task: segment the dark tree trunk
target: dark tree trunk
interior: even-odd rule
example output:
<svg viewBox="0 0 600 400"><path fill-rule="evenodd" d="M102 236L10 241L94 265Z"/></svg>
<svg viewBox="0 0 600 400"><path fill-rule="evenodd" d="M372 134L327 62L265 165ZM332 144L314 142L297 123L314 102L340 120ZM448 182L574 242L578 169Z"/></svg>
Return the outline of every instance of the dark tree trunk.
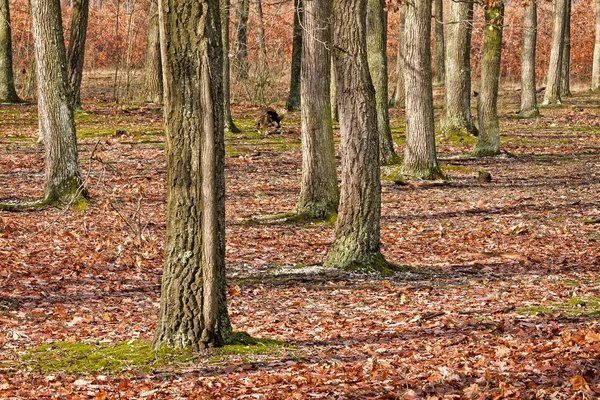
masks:
<svg viewBox="0 0 600 400"><path fill-rule="evenodd" d="M302 0L294 0L294 20L292 54L290 78L290 87L288 97L286 103L286 109L289 111L294 111L299 110L301 105L300 82L303 39L302 30L303 32L303 8L304 8Z"/></svg>
<svg viewBox="0 0 600 400"><path fill-rule="evenodd" d="M159 28L158 0L151 0L148 16L148 32L146 60L145 82L147 94L147 101L159 104L163 103L163 83L161 57L160 45Z"/></svg>
<svg viewBox="0 0 600 400"><path fill-rule="evenodd" d="M565 19L565 29L563 43L563 51L561 63L561 79L560 84L561 86L560 91L561 97L571 97L572 95L570 88L570 63L571 37L570 33L571 29L571 0L567 0L566 6Z"/></svg>
<svg viewBox="0 0 600 400"><path fill-rule="evenodd" d="M21 101L16 92L14 82L12 56L12 38L10 22L9 0L0 0L0 103L17 103Z"/></svg>
<svg viewBox="0 0 600 400"><path fill-rule="evenodd" d="M565 27L565 15L568 0L555 0L554 7L554 18L552 38L552 43L546 88L542 105L557 104L561 104L560 87L563 48Z"/></svg>
<svg viewBox="0 0 600 400"><path fill-rule="evenodd" d="M224 158L223 92L222 77L223 68L219 0L162 0L160 4L161 22L161 46L164 63L167 171L167 226L160 311L154 341L155 349L161 346L202 348L222 345L231 340L231 329L226 304L225 259Z"/></svg>
<svg viewBox="0 0 600 400"><path fill-rule="evenodd" d="M405 105L404 71L404 41L405 19L406 8L404 2L399 5L398 16L399 23L398 28L398 42L396 66L396 85L392 99L392 105L403 108Z"/></svg>
<svg viewBox="0 0 600 400"><path fill-rule="evenodd" d="M523 34L522 57L522 63L521 80L522 84L521 101L520 115L526 118L539 116L539 111L537 106L536 91L536 79L535 70L536 50L537 28L537 7L536 0L533 0L526 5L524 12L524 25Z"/></svg>
<svg viewBox="0 0 600 400"><path fill-rule="evenodd" d="M236 0L236 21L235 25L236 45L236 62L234 66L234 70L238 79L248 79L248 55L247 32L249 13L250 0Z"/></svg>
<svg viewBox="0 0 600 400"><path fill-rule="evenodd" d="M84 64L85 48L88 20L89 4L89 0L73 0L71 27L69 43L67 52L68 66L68 78L71 94L71 103L74 109L81 109L81 104L80 91L81 87L83 68Z"/></svg>
<svg viewBox="0 0 600 400"><path fill-rule="evenodd" d="M221 37L223 49L223 99L224 121L224 127L225 131L235 133L242 132L235 124L232 118L231 111L231 90L230 67L229 56L230 44L229 35L230 13L230 0L220 0L221 33Z"/></svg>
<svg viewBox="0 0 600 400"><path fill-rule="evenodd" d="M445 56L444 29L443 6L443 0L435 0L433 1L435 12L435 58L434 56L435 64L435 72L433 84L437 86L444 85L445 79L445 61L444 63Z"/></svg>

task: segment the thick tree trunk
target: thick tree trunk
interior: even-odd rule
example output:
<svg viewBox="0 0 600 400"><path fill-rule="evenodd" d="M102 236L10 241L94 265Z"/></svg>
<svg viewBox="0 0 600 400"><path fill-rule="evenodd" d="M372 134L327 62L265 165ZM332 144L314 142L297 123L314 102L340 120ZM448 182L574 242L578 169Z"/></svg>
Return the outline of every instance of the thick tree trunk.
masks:
<svg viewBox="0 0 600 400"><path fill-rule="evenodd" d="M305 3L306 11L304 19L304 33L302 55L302 107L301 111L302 123L302 155L303 159L302 170L301 192L295 209L296 213L312 219L326 219L337 211L339 200L339 191L338 187L330 105L330 54L327 46L330 42L330 32L331 4L330 0L312 0ZM320 79L313 79L316 75Z"/></svg>
<svg viewBox="0 0 600 400"><path fill-rule="evenodd" d="M591 90L596 91L600 90L600 0L595 0L595 43L593 56L592 79Z"/></svg>
<svg viewBox="0 0 600 400"><path fill-rule="evenodd" d="M524 22L522 52L522 65L521 76L522 88L521 97L520 116L527 118L539 116L539 111L537 106L536 91L536 79L535 70L536 50L537 28L537 7L536 0L532 0L526 6L524 10Z"/></svg>
<svg viewBox="0 0 600 400"><path fill-rule="evenodd" d="M300 82L302 59L303 21L304 6L302 0L294 0L294 20L292 53L290 80L290 87L288 97L286 103L286 109L289 111L295 111L299 110L301 105Z"/></svg>
<svg viewBox="0 0 600 400"><path fill-rule="evenodd" d="M375 105L375 93L369 73L366 49L366 0L333 0L333 14L334 18L332 47L339 107L342 156L342 179L339 212L335 230L335 239L323 265L330 267L370 271L387 269L387 264L380 252L380 210L381 190L379 170L377 119Z"/></svg>
<svg viewBox="0 0 600 400"><path fill-rule="evenodd" d="M249 13L250 0L236 0L236 21L235 25L236 43L236 55L234 69L237 79L248 79L248 55L247 32Z"/></svg>
<svg viewBox="0 0 600 400"><path fill-rule="evenodd" d="M396 85L392 99L392 105L403 108L405 105L404 71L404 42L405 20L406 8L404 3L399 4L398 17L399 22L398 29L398 42L396 66Z"/></svg>
<svg viewBox="0 0 600 400"><path fill-rule="evenodd" d="M557 104L561 104L560 87L563 48L565 27L565 15L568 0L555 0L554 9L554 18L552 38L552 43L546 88L542 105Z"/></svg>
<svg viewBox="0 0 600 400"><path fill-rule="evenodd" d="M154 339L155 349L161 346L202 348L222 345L231 340L231 327L226 308L224 204L224 136L222 90L223 55L221 41L219 0L160 0L161 49L164 62L167 171L167 226L160 312Z"/></svg>
<svg viewBox="0 0 600 400"><path fill-rule="evenodd" d="M231 86L229 54L230 46L229 34L230 12L230 0L220 0L221 33L221 37L223 49L223 99L224 121L224 127L225 131L235 133L241 132L232 119L231 110L231 101L230 90Z"/></svg>
<svg viewBox="0 0 600 400"><path fill-rule="evenodd" d="M60 5L59 0L31 0L31 6L37 70L39 127L45 146L45 203L65 203L70 204L84 200L87 195L80 176L74 119L73 112L69 99L70 92L67 79L67 62L63 34Z"/></svg>
<svg viewBox="0 0 600 400"><path fill-rule="evenodd" d="M384 10L384 0L368 0L367 19L367 47L369 68L373 84L375 89L377 116L377 123L379 136L380 164L387 165L398 163L400 159L395 152L389 123L388 100L388 81L387 58L387 14Z"/></svg>
<svg viewBox="0 0 600 400"><path fill-rule="evenodd" d="M433 101L431 54L430 46L431 24L431 0L415 0L414 3L407 3L406 7L405 48L404 53L406 58L405 65L406 111L406 143L403 173L422 179L432 180L444 177L437 162L435 140Z"/></svg>
<svg viewBox="0 0 600 400"><path fill-rule="evenodd" d="M478 98L478 112L479 134L472 155L479 157L493 156L500 153L500 142L499 125L497 111L497 102L499 85L504 11L504 2L499 2L494 6L487 6L484 11L485 18L483 54L481 67L480 90Z"/></svg>
<svg viewBox="0 0 600 400"><path fill-rule="evenodd" d="M12 38L10 22L9 1L7 0L0 0L0 103L17 103L21 101L16 92L14 82L12 58Z"/></svg>
<svg viewBox="0 0 600 400"><path fill-rule="evenodd" d="M470 56L473 6L473 2L460 2L450 1L450 14L446 32L447 33L445 67L444 117L440 120L440 130L445 137L469 135L477 135L478 131L473 121L470 108L471 88L471 77Z"/></svg>
<svg viewBox="0 0 600 400"><path fill-rule="evenodd" d="M565 29L563 43L563 49L561 65L561 70L560 91L561 97L571 97L572 95L570 88L570 62L571 58L570 54L571 48L571 37L570 33L571 29L571 0L567 0L565 16Z"/></svg>
<svg viewBox="0 0 600 400"><path fill-rule="evenodd" d="M158 0L151 0L148 16L147 50L146 57L145 83L147 96L147 101L159 104L163 103L163 83L161 59L160 45L159 28Z"/></svg>
<svg viewBox="0 0 600 400"><path fill-rule="evenodd" d="M71 27L69 43L67 52L68 68L68 79L71 93L70 98L73 109L81 109L81 99L80 93L85 53L85 46L87 31L89 7L89 0L73 0Z"/></svg>
<svg viewBox="0 0 600 400"><path fill-rule="evenodd" d="M433 84L436 86L444 85L445 79L445 61L444 63L445 55L444 30L443 5L443 0L434 0L435 18L435 58L434 56L435 64L435 72Z"/></svg>

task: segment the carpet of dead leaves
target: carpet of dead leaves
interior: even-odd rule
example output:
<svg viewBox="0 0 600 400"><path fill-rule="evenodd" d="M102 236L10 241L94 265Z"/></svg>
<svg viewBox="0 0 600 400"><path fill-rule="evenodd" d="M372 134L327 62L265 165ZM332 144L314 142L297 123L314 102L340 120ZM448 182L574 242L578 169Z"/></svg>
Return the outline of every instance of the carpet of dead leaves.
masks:
<svg viewBox="0 0 600 400"><path fill-rule="evenodd" d="M58 371L46 374L21 362L23 350L55 341L103 343L152 338L158 311L165 222L165 165L161 109L150 105L132 107L89 103L77 118L80 132L86 132L79 141L81 166L93 201L84 212L57 209L34 213L0 213L0 398L129 399L237 398L244 399L504 399L600 399L600 322L598 313L577 313L559 307L547 313L522 312L533 307L553 307L577 299L600 299L600 98L581 91L562 106L543 110L543 117L529 121L514 118L519 92L504 92L501 104L502 148L515 157L484 159L458 158L471 150L471 145L440 143L439 157L450 180L446 185L383 183L381 240L383 253L390 262L408 267L388 278L325 271L319 266L333 239L333 227L319 224L289 225L260 218L292 210L299 188L301 165L298 113L287 116L281 134L258 136L250 119L259 109L233 109L247 132L227 137L227 254L230 314L234 330L288 342L289 351L213 363L202 360L181 368L74 376ZM0 106L0 200L34 198L43 194L43 149L36 143L37 121L35 106ZM392 110L393 126L403 126L403 112ZM478 170L491 172L491 183L477 182ZM398 152L403 152L402 134L397 134Z"/></svg>

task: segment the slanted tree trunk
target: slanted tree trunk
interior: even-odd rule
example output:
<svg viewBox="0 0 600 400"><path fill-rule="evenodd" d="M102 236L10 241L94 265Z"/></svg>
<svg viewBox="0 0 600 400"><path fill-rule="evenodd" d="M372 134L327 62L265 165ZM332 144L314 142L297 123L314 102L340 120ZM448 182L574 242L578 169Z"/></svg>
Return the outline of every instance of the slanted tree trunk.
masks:
<svg viewBox="0 0 600 400"><path fill-rule="evenodd" d="M571 46L571 39L570 35L571 27L571 0L567 0L566 4L565 21L565 29L563 43L563 49L561 67L560 93L561 97L571 97L572 95L570 88L570 62L571 58L570 54Z"/></svg>
<svg viewBox="0 0 600 400"><path fill-rule="evenodd" d="M81 206L80 202L84 202L87 195L79 171L75 126L73 112L69 99L69 89L67 77L67 62L63 34L60 5L59 0L31 0L31 6L37 70L39 127L45 146L45 197L43 202L47 204L66 203Z"/></svg>
<svg viewBox="0 0 600 400"><path fill-rule="evenodd" d="M433 84L436 86L444 85L445 79L445 66L444 57L445 59L444 30L443 5L443 0L434 0L435 18L435 72Z"/></svg>
<svg viewBox="0 0 600 400"><path fill-rule="evenodd" d="M162 71L160 47L159 27L158 0L151 0L148 16L148 24L146 62L145 81L147 101L159 104L163 103L163 88Z"/></svg>
<svg viewBox="0 0 600 400"><path fill-rule="evenodd" d="M302 171L301 192L295 209L296 213L310 219L326 219L338 211L339 191L338 187L330 105L330 54L328 47L330 40L331 1L327 0L312 0L305 3L306 11L304 19L304 33L302 55L302 91L302 107L301 111L302 123L301 131L302 139ZM321 79L312 79L317 76Z"/></svg>
<svg viewBox="0 0 600 400"><path fill-rule="evenodd" d="M405 48L404 47L405 60L406 116L406 143L403 173L421 179L433 180L444 177L437 162L435 142L432 78L431 53L430 47L431 41L431 0L416 0L406 5Z"/></svg>
<svg viewBox="0 0 600 400"><path fill-rule="evenodd" d="M220 0L221 34L223 53L223 99L224 121L224 127L225 131L235 133L241 132L232 119L231 110L231 98L230 91L231 87L229 55L230 45L229 34L230 12L230 0Z"/></svg>
<svg viewBox="0 0 600 400"><path fill-rule="evenodd" d="M500 1L489 5L485 5L484 12L485 17L483 53L481 68L481 74L478 101L478 112L479 134L472 154L477 157L493 156L500 153L500 137L497 110L497 102L499 85L504 11L504 3Z"/></svg>
<svg viewBox="0 0 600 400"><path fill-rule="evenodd" d="M71 93L70 98L71 103L74 109L81 109L81 98L80 93L85 53L85 46L88 22L89 4L89 0L73 0L72 5L72 13L70 37L67 53L68 67L68 79Z"/></svg>
<svg viewBox="0 0 600 400"><path fill-rule="evenodd" d="M473 121L470 108L471 88L471 77L470 56L473 6L472 2L461 2L450 1L450 13L446 33L447 33L445 67L444 115L440 122L440 130L445 137L470 135L477 135L478 131Z"/></svg>
<svg viewBox="0 0 600 400"><path fill-rule="evenodd" d="M224 345L231 340L231 328L226 305L225 256L225 241L224 134L222 93L223 52L221 40L219 0L160 0L161 48L164 62L167 171L167 226L160 310L154 340L155 349L161 346L201 348Z"/></svg>
<svg viewBox="0 0 600 400"><path fill-rule="evenodd" d="M526 118L535 117L540 115L537 105L536 92L536 79L535 70L536 50L537 28L537 7L536 0L531 0L526 6L524 10L524 22L522 52L522 61L521 76L522 88L521 97L520 116Z"/></svg>
<svg viewBox="0 0 600 400"><path fill-rule="evenodd" d="M563 48L565 27L565 18L567 3L568 0L555 0L554 7L552 42L546 88L542 105L557 104L561 104L560 87Z"/></svg>
<svg viewBox="0 0 600 400"><path fill-rule="evenodd" d="M286 107L287 111L296 111L300 109L301 102L300 85L301 66L303 39L303 21L304 6L302 0L294 0L294 19L292 53L290 80L290 87L288 97L286 103Z"/></svg>
<svg viewBox="0 0 600 400"><path fill-rule="evenodd" d="M595 43L593 56L592 79L591 90L596 91L600 90L600 0L595 0Z"/></svg>
<svg viewBox="0 0 600 400"><path fill-rule="evenodd" d="M9 0L0 0L0 103L17 103L21 101L16 92L14 82L12 58L12 38L10 22Z"/></svg>
<svg viewBox="0 0 600 400"><path fill-rule="evenodd" d="M367 48L369 68L373 84L375 89L378 133L379 133L380 164L387 165L398 163L400 159L395 152L389 123L388 100L388 81L387 58L387 14L384 10L384 0L368 0L367 11Z"/></svg>
<svg viewBox="0 0 600 400"><path fill-rule="evenodd" d="M247 32L249 13L250 0L236 0L236 21L235 25L236 43L236 62L234 65L234 69L237 79L248 79L248 55Z"/></svg>
<svg viewBox="0 0 600 400"><path fill-rule="evenodd" d="M366 0L333 0L333 43L332 48L339 107L342 157L342 179L339 211L335 229L335 239L323 265L330 267L368 271L387 271L387 263L380 252L380 209L381 191L379 167L377 120L375 104L375 93L369 73L366 49Z"/></svg>
<svg viewBox="0 0 600 400"><path fill-rule="evenodd" d="M404 72L404 42L405 20L405 15L406 11L405 7L405 3L400 3L398 11L398 18L399 22L398 29L398 42L396 66L396 86L392 98L392 106L404 108L405 104Z"/></svg>

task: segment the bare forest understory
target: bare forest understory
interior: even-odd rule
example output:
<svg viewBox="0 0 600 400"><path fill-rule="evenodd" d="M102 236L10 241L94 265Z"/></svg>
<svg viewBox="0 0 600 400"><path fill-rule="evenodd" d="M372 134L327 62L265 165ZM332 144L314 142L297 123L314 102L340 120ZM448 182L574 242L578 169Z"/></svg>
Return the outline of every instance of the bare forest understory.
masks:
<svg viewBox="0 0 600 400"><path fill-rule="evenodd" d="M52 209L36 213L0 213L0 398L131 399L225 398L486 399L514 398L569 399L600 397L600 97L581 90L559 107L543 108L541 119L516 119L519 91L502 91L500 107L502 148L515 157L468 159L474 142L438 142L439 159L450 181L444 184L390 182L383 170L382 253L399 271L391 277L364 276L325 270L320 265L334 237L331 224L287 224L267 216L292 211L299 189L301 163L299 113L287 115L280 134L258 134L254 121L259 108L233 108L234 117L244 133L227 135L227 249L229 309L234 330L265 339L198 353L155 353L149 350L158 312L165 224L165 166L161 108L149 105L84 104L84 112L76 115L81 165L93 201L85 211ZM37 113L34 105L0 106L0 199L40 198L43 188L43 150L37 142ZM391 121L398 154L404 150L404 113L394 108ZM436 122L441 114L441 91L436 88ZM478 171L490 172L492 182L478 182Z"/></svg>

